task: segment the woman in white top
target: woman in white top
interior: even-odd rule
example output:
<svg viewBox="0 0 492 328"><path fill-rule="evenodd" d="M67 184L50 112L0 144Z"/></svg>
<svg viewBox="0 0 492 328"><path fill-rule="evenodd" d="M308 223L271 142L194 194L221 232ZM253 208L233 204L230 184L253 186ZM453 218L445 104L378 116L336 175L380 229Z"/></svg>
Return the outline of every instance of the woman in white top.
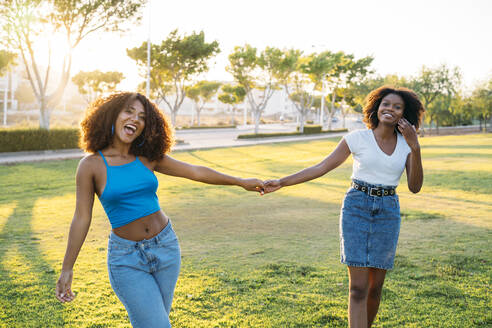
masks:
<svg viewBox="0 0 492 328"><path fill-rule="evenodd" d="M346 135L331 154L318 164L291 175L275 180L265 181L265 193L272 192L282 187L298 184L317 178L338 167L352 154L353 158L353 170L351 186L345 196L340 215L340 240L341 262L348 265L349 283L349 303L348 310L350 327L371 327L379 307L382 288L387 270L392 269L400 227L400 211L398 198L395 189L405 168L406 168L408 188L414 193L420 192L423 182L423 173L420 150L416 129L418 129L424 110L423 106L415 93L409 89L384 86L370 92L366 99L366 105L363 110L364 120L368 129L354 131Z"/></svg>

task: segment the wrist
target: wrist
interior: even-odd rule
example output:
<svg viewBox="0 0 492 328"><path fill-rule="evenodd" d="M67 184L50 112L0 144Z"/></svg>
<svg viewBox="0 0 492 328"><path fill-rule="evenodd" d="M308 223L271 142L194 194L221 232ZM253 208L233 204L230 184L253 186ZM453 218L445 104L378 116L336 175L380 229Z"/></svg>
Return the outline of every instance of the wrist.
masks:
<svg viewBox="0 0 492 328"><path fill-rule="evenodd" d="M278 179L279 185L281 187L285 187L286 185L286 180L285 182L284 178L280 178L282 179Z"/></svg>
<svg viewBox="0 0 492 328"><path fill-rule="evenodd" d="M410 147L412 152L420 152L420 146L417 142L417 144L413 145Z"/></svg>
<svg viewBox="0 0 492 328"><path fill-rule="evenodd" d="M245 183L245 179L241 178L236 178L236 185L244 188Z"/></svg>

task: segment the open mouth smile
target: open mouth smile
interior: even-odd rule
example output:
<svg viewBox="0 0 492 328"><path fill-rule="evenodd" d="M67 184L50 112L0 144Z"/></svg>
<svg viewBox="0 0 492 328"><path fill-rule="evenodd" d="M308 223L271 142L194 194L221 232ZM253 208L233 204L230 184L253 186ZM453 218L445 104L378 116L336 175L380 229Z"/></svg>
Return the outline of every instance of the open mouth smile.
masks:
<svg viewBox="0 0 492 328"><path fill-rule="evenodd" d="M127 134L131 135L135 134L136 130L137 132L137 127L133 124L126 124L125 126L124 124L124 129Z"/></svg>

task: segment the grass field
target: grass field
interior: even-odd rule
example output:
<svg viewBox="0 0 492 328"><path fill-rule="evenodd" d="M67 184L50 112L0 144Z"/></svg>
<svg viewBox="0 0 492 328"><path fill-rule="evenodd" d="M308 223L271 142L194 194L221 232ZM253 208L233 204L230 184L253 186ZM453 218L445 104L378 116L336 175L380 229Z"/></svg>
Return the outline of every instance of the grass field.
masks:
<svg viewBox="0 0 492 328"><path fill-rule="evenodd" d="M261 197L236 187L210 186L161 175L158 193L162 208L171 217L181 245L183 260L171 315L174 327L347 327L347 281L346 266L339 264L338 215L343 196L349 184L351 165L350 159L340 168L317 180ZM492 134L480 134L465 136L429 137L421 139L425 176L424 188L416 196L408 191L404 175L399 190L403 219L395 267L387 276L380 311L374 327L492 327L491 279L492 275ZM75 202L74 175L78 161L71 160L0 167L0 327L130 327L123 307L111 290L105 265L107 240L110 227L100 204L96 201L91 229L75 267L73 287L78 297L73 303L62 305L54 298L54 286L60 270ZM233 175L266 178L279 177L318 162L334 148L338 139L319 141L176 153L174 157L191 163L209 166Z"/></svg>

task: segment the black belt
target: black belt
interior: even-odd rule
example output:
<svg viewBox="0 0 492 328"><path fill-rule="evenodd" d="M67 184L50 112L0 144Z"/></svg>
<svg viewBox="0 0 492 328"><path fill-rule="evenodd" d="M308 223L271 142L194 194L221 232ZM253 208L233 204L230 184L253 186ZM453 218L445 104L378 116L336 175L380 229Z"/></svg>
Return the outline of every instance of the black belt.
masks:
<svg viewBox="0 0 492 328"><path fill-rule="evenodd" d="M361 191L371 196L380 196L378 197L384 196L388 196L395 195L395 188L390 188L374 187L364 186L352 181L352 187L357 190Z"/></svg>

